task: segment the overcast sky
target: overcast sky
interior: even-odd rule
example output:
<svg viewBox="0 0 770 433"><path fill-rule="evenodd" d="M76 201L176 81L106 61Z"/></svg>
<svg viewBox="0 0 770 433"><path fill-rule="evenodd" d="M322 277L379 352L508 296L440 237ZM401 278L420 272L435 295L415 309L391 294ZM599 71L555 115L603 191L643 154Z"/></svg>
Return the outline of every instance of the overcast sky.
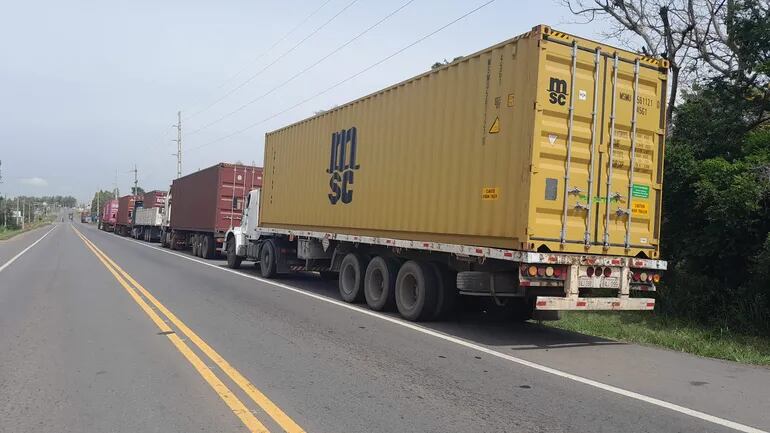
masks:
<svg viewBox="0 0 770 433"><path fill-rule="evenodd" d="M8 0L0 8L0 152L3 179L0 195L71 195L88 202L98 188L112 189L116 181L123 195L132 186L134 164L138 167L140 186L146 189L166 189L176 174L175 122L178 109L183 113L183 174L223 161L262 162L264 133L428 70L433 62L471 53L524 32L541 23L600 40L600 24L571 24L570 12L554 0L529 1L499 0L331 91L271 119L261 122L375 63L478 6L487 0L407 0L157 1L135 0L129 2ZM406 7L334 55L268 95L261 97L406 3ZM240 134L214 142L255 123L260 124ZM256 102L229 116L234 110L257 98ZM310 34L339 13L327 26Z"/></svg>

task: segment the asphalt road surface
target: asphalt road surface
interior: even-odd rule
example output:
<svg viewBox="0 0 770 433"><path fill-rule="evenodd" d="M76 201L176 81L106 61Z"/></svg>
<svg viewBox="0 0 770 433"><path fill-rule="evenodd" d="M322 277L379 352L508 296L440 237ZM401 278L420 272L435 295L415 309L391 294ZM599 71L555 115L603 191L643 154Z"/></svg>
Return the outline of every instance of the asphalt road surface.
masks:
<svg viewBox="0 0 770 433"><path fill-rule="evenodd" d="M65 222L38 229L0 244L0 432L385 432L758 432L770 430L770 370L691 356L664 350L619 343L523 324L495 321L479 313L464 313L449 321L417 325L338 301L335 285L308 273L269 282L259 279L253 267L231 272L222 261L207 261L99 231L90 225Z"/></svg>

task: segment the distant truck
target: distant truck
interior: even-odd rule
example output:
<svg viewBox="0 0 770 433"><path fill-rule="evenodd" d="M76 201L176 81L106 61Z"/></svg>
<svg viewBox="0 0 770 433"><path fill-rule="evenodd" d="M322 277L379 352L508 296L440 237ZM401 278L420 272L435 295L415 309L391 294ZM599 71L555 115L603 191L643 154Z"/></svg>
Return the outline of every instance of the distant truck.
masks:
<svg viewBox="0 0 770 433"><path fill-rule="evenodd" d="M98 222L99 226L98 228L104 231L110 232L114 232L117 219L118 207L118 200L109 200L104 203L101 213L101 217Z"/></svg>
<svg viewBox="0 0 770 433"><path fill-rule="evenodd" d="M166 207L167 191L154 190L144 193L141 199L135 202L135 209L131 231L131 236L136 239L141 239L150 242L160 241L162 233L163 214Z"/></svg>
<svg viewBox="0 0 770 433"><path fill-rule="evenodd" d="M229 229L240 225L244 202L250 190L262 186L262 168L237 164L221 163L174 180L171 186L169 196L169 225L163 230L164 234L162 245L175 249L191 248L194 255L205 258L212 258L222 251L225 235Z"/></svg>
<svg viewBox="0 0 770 433"><path fill-rule="evenodd" d="M265 177L262 189L250 192L240 224L227 232L226 248L229 267L237 268L243 260L256 261L264 278L291 271L319 271L324 278L338 276L339 295L347 302L365 301L373 310L396 309L406 320L438 319L468 297L485 297L506 308L518 319L555 318L560 310L653 310L656 300L642 295L654 290L667 263L659 259L662 176L668 63L554 30L539 25L527 33L385 89L265 135Z"/></svg>
<svg viewBox="0 0 770 433"><path fill-rule="evenodd" d="M115 225L115 233L124 236L128 236L131 232L133 221L133 216L135 208L135 201L139 198L134 195L126 195L118 198L118 208L117 217Z"/></svg>

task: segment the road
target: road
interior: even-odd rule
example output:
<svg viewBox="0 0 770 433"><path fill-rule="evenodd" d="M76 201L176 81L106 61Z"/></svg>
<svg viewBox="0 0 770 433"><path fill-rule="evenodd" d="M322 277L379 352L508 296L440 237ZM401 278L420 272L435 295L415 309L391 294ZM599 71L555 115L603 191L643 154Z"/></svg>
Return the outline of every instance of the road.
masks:
<svg viewBox="0 0 770 433"><path fill-rule="evenodd" d="M64 222L36 230L0 244L0 325L0 432L300 432L758 432L770 430L770 370L702 358L665 350L602 340L528 324L521 325L491 320L478 313L465 313L450 321L417 325L338 301L335 286L307 273L269 282L260 279L250 265L240 272L227 269L222 261L207 261L96 230L93 226Z"/></svg>

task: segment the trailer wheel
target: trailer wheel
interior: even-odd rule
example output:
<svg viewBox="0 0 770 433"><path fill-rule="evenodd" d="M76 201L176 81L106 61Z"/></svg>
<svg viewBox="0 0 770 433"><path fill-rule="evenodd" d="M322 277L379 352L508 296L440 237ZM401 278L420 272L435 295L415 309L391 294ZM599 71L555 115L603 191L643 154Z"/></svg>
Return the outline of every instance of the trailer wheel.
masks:
<svg viewBox="0 0 770 433"><path fill-rule="evenodd" d="M170 236L169 245L170 249L173 250L178 250L178 236L174 233L173 232Z"/></svg>
<svg viewBox="0 0 770 433"><path fill-rule="evenodd" d="M379 311L391 311L395 305L395 286L399 268L399 262L394 259L387 259L378 256L373 259L366 268L366 272L364 278L364 295L367 304L372 310Z"/></svg>
<svg viewBox="0 0 770 433"><path fill-rule="evenodd" d="M226 250L227 256L227 261L228 267L232 269L239 269L242 262L242 258L236 255L235 246L235 240L232 235L227 241L227 246Z"/></svg>
<svg viewBox="0 0 770 433"><path fill-rule="evenodd" d="M435 275L430 266L424 263L415 261L409 261L402 265L397 277L396 284L395 298L398 311L405 319L412 321L422 321L431 318L435 310L437 301L437 283Z"/></svg>
<svg viewBox="0 0 770 433"><path fill-rule="evenodd" d="M198 246L197 235L191 235L190 237L191 251L192 255L198 257L199 255L199 250Z"/></svg>
<svg viewBox="0 0 770 433"><path fill-rule="evenodd" d="M431 320L436 320L445 318L455 309L458 293L455 273L443 265L436 263L430 263L429 265L434 272L437 283L437 297L435 310Z"/></svg>
<svg viewBox="0 0 770 433"><path fill-rule="evenodd" d="M272 241L266 241L261 247L259 256L260 260L259 264L260 268L260 273L263 278L273 278L277 272L277 259L275 247Z"/></svg>
<svg viewBox="0 0 770 433"><path fill-rule="evenodd" d="M361 255L356 253L349 253L344 257L340 267L338 286L340 294L343 300L350 303L361 302L364 298L364 272L368 261Z"/></svg>
<svg viewBox="0 0 770 433"><path fill-rule="evenodd" d="M215 255L216 251L215 252L216 247L214 239L212 235L203 235L201 241L200 247L201 253L201 257L205 259L213 259Z"/></svg>

